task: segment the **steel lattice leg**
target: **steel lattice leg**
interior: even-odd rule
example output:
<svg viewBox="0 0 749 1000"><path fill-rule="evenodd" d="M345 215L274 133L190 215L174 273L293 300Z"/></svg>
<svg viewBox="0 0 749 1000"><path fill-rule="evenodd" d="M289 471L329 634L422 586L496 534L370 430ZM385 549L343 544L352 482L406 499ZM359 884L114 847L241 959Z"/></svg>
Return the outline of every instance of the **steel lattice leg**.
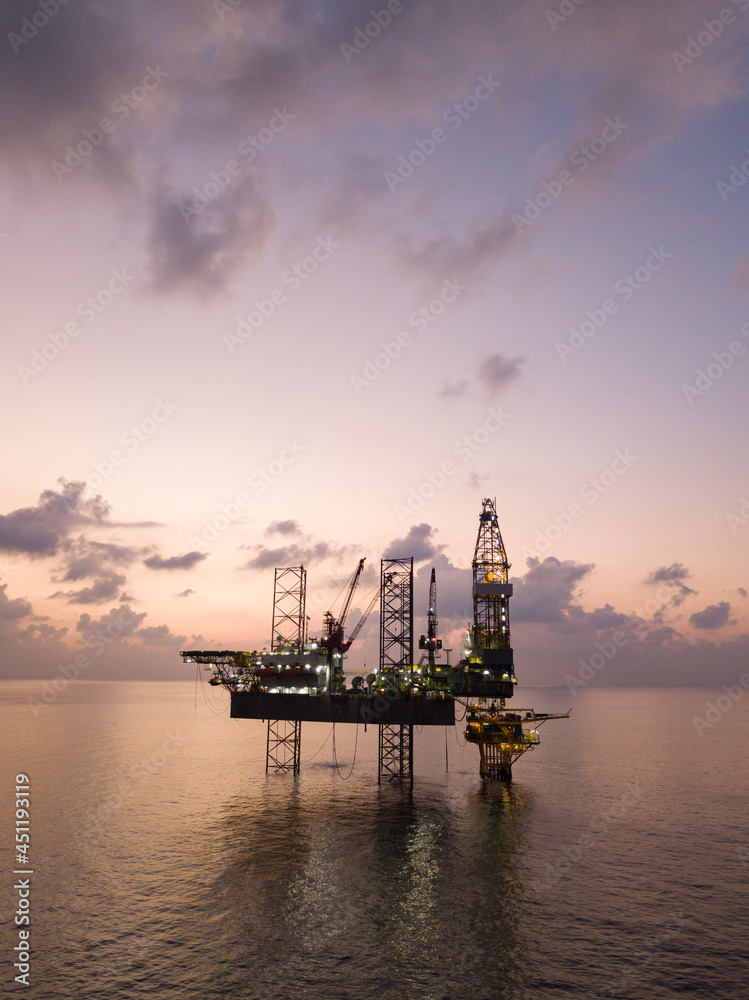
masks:
<svg viewBox="0 0 749 1000"><path fill-rule="evenodd" d="M277 772L283 772L290 771L296 775L300 770L301 726L301 721L273 720L268 719L267 735L266 774L271 767Z"/></svg>
<svg viewBox="0 0 749 1000"><path fill-rule="evenodd" d="M397 781L401 783L413 781L413 726L405 726L379 725L378 763L378 784L385 775L389 781Z"/></svg>

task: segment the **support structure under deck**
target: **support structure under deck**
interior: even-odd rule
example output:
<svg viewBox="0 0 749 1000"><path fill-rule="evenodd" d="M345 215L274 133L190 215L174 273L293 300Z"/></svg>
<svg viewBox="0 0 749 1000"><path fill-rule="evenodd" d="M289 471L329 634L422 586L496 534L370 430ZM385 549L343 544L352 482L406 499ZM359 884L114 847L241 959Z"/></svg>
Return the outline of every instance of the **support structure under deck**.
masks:
<svg viewBox="0 0 749 1000"><path fill-rule="evenodd" d="M382 782L383 775L389 781L397 781L402 784L407 781L413 784L413 725L379 725L378 761L378 783Z"/></svg>
<svg viewBox="0 0 749 1000"><path fill-rule="evenodd" d="M276 568L274 580L274 597L271 644L271 651L290 650L302 654L306 637L306 571L303 566L296 567ZM291 772L298 775L300 768L301 720L269 719L267 733L266 774L271 767L277 772Z"/></svg>
<svg viewBox="0 0 749 1000"><path fill-rule="evenodd" d="M297 775L300 771L301 729L301 721L273 720L268 719L267 728L266 774L270 768L277 772L290 772Z"/></svg>

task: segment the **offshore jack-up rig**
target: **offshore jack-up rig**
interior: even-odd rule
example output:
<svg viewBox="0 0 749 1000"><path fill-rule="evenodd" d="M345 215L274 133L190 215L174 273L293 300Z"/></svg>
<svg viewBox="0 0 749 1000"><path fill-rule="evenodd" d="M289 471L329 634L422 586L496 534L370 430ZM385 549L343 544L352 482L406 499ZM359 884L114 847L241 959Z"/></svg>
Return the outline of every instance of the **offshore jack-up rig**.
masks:
<svg viewBox="0 0 749 1000"><path fill-rule="evenodd" d="M465 708L465 740L478 746L482 778L511 780L513 762L539 744L538 727L547 720L569 716L537 713L532 709L506 709L516 684L509 626L509 566L498 523L495 500L483 499L473 563L473 624L468 628L463 659L453 666L447 649L445 664L441 663L442 640L438 637L435 570L431 574L427 632L420 637L421 661L416 665L413 654L413 558L388 558L381 561L380 585L348 639L345 633L346 620L365 561L361 559L348 584L339 614L326 610L319 639L307 636L306 571L303 566L275 569L271 651L181 651L182 661L199 663L214 672L209 682L229 689L231 718L267 720L266 770L300 772L301 722L377 725L378 729L378 780L413 781L413 726L454 726L456 702ZM366 676L355 676L347 688L342 660L379 600L380 666Z"/></svg>

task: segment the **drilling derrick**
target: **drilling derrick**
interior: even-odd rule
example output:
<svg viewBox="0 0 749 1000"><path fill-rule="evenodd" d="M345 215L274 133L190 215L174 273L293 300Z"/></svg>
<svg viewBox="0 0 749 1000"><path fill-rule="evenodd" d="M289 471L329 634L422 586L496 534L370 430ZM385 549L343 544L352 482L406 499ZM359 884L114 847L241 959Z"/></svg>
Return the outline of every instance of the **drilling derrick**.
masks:
<svg viewBox="0 0 749 1000"><path fill-rule="evenodd" d="M509 601L513 589L508 580L509 565L500 531L494 501L484 498L479 521L479 530L472 564L473 576L473 600L474 620L470 635L470 652L468 659L471 664L481 664L484 674L509 682L502 693L502 697L511 697L513 692L512 685L515 681L513 670L513 654L510 646Z"/></svg>
<svg viewBox="0 0 749 1000"><path fill-rule="evenodd" d="M505 699L511 697L517 680L514 673L513 652L510 643L509 602L513 589L508 577L510 567L498 523L495 501L485 498L482 502L477 541L472 564L474 618L467 645L467 670L481 669L487 685L499 680L498 698L491 698L487 705L487 692L482 692L476 704L466 704L467 717L466 740L478 745L480 754L480 773L483 778L511 780L513 763L523 754L540 743L537 727L548 719L566 717L537 713L533 710L518 709L513 712L505 711Z"/></svg>

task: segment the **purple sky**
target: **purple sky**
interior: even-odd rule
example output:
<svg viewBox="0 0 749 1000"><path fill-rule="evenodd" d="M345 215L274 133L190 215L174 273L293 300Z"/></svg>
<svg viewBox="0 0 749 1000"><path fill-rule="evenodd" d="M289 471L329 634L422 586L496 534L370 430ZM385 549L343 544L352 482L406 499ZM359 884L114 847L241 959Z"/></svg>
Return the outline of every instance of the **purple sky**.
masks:
<svg viewBox="0 0 749 1000"><path fill-rule="evenodd" d="M432 0L333 3L296 0L6 2L1 13L0 265L3 276L5 458L0 513L2 677L51 677L83 655L87 678L191 677L176 654L183 647L255 649L269 641L273 565L307 565L312 630L362 555L368 564L356 605L364 607L384 555L417 557L417 611L425 617L429 571L436 564L441 633L457 654L470 612L470 566L482 496L495 497L516 586L510 614L519 682L563 685L596 656L595 684L728 684L743 674L749 649L747 616L749 504L746 452L749 309L747 63L749 0L628 4L611 0L503 3ZM349 656L349 670L376 659L374 618Z"/></svg>

